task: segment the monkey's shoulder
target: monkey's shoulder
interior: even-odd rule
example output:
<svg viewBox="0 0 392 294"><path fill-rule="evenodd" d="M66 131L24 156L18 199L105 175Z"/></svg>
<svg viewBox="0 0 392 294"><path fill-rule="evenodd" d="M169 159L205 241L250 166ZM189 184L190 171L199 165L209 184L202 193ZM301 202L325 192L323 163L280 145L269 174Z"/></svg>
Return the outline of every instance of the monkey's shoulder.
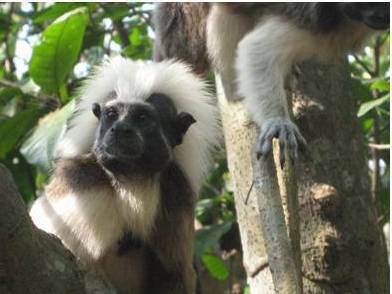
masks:
<svg viewBox="0 0 392 294"><path fill-rule="evenodd" d="M88 154L71 158L62 158L55 161L53 174L52 175L51 180L47 188L47 191L49 195L59 196L72 191L75 192L85 192L89 191L91 192L106 189L111 189L110 180L108 176L98 163L93 155Z"/></svg>
<svg viewBox="0 0 392 294"><path fill-rule="evenodd" d="M194 205L195 198L196 196L186 175L182 169L177 163L173 162L163 171L160 178L160 182L161 198L162 204L167 211L177 211L192 210Z"/></svg>

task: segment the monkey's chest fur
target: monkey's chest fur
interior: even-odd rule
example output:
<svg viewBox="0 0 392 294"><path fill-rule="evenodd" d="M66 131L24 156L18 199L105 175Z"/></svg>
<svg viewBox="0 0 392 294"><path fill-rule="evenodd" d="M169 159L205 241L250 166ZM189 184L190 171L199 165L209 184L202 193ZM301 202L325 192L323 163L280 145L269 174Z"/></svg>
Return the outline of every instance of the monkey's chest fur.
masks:
<svg viewBox="0 0 392 294"><path fill-rule="evenodd" d="M170 283L176 284L177 280L181 279L182 271L192 263L193 212L194 200L193 192L183 172L176 164L172 163L158 175L148 178L128 178L114 179L104 171L100 165L96 163L94 156L89 155L71 159L63 159L57 163L52 180L46 189L46 196L34 205L31 212L32 217L37 226L58 236L63 242L85 265L94 267L104 274L120 293L155 293L153 287L171 287ZM40 214L40 220L34 216Z"/></svg>

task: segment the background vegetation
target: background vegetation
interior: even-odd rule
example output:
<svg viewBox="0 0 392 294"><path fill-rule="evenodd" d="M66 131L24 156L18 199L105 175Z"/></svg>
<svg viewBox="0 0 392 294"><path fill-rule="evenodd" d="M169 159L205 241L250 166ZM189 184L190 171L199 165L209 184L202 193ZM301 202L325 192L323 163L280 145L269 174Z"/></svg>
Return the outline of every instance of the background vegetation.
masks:
<svg viewBox="0 0 392 294"><path fill-rule="evenodd" d="M0 162L6 165L12 173L25 202L29 203L41 194L51 169L51 159L55 145L65 125L66 120L74 108L78 87L93 67L107 57L118 54L135 59L151 59L154 34L151 19L152 5L140 3L59 3L52 4L40 3L0 3ZM389 221L389 138L389 78L390 74L389 53L389 32L371 40L361 54L349 57L358 107L358 116L361 120L363 134L368 144L369 174L372 179L373 198L379 208L380 224ZM232 191L224 151L216 154L216 164L203 188L196 210L198 228L195 249L201 267L214 279L225 281L226 287L236 288L236 283L245 283L237 274L233 279L233 261L240 256L241 249L235 215Z"/></svg>

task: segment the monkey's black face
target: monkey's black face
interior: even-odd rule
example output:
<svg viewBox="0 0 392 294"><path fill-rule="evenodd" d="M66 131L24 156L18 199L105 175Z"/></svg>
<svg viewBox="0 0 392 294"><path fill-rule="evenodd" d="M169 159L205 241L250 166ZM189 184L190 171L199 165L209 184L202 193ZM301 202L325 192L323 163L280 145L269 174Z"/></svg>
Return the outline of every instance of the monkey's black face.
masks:
<svg viewBox="0 0 392 294"><path fill-rule="evenodd" d="M144 103L126 103L114 100L103 106L96 104L93 105L93 112L99 120L99 126L97 131L96 140L93 151L100 163L104 165L107 169L116 174L132 175L137 174L152 174L160 171L165 168L172 158L172 149L177 145L181 144L183 137L188 129L195 121L191 115L187 113L183 113L177 114L177 110L169 98L160 94L154 94Z"/></svg>
<svg viewBox="0 0 392 294"><path fill-rule="evenodd" d="M371 28L377 30L381 30L388 29L390 24L390 7L388 2L363 2L359 3L347 2L345 3L339 3L342 10L348 17L356 21L362 22Z"/></svg>

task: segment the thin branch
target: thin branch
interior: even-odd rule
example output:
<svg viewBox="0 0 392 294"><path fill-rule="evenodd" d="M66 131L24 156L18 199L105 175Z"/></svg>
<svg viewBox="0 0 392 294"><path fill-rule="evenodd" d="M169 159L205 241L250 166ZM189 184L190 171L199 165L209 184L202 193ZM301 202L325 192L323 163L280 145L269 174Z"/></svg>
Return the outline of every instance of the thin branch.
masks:
<svg viewBox="0 0 392 294"><path fill-rule="evenodd" d="M371 70L359 57L355 54L353 54L353 56L357 63L372 77L375 75L374 71Z"/></svg>
<svg viewBox="0 0 392 294"><path fill-rule="evenodd" d="M380 36L380 40L379 42L380 46L381 46L385 43L388 38L389 34L389 32L387 33L382 36Z"/></svg>
<svg viewBox="0 0 392 294"><path fill-rule="evenodd" d="M108 43L108 45L105 49L104 47L105 52L109 57L110 55L111 49L110 49L113 38L113 30L109 33L109 38L110 36Z"/></svg>
<svg viewBox="0 0 392 294"><path fill-rule="evenodd" d="M244 203L246 206L248 203L248 201L254 185L254 180L253 180L248 192L245 200Z"/></svg>
<svg viewBox="0 0 392 294"><path fill-rule="evenodd" d="M10 51L9 39L11 32L11 27L9 24L7 30L6 34L5 47L6 60L6 64L8 64L8 68L7 70L11 73L13 73L16 69L15 65L13 61L12 55ZM11 6L9 13L9 14L11 18L13 14L15 9L14 3L12 3Z"/></svg>
<svg viewBox="0 0 392 294"><path fill-rule="evenodd" d="M154 28L153 24L151 20L152 16L151 15L151 11L147 10L137 10L136 8L132 7L131 6L132 15L130 16L137 16L144 20L144 21L149 27Z"/></svg>
<svg viewBox="0 0 392 294"><path fill-rule="evenodd" d="M376 207L377 215L382 215L380 204L377 197L379 191L380 183L380 165L379 161L380 157L379 150L374 147L371 151L371 155L374 162L374 170L372 174L371 181L371 188L373 201ZM374 77L378 77L380 73L380 50L381 48L380 37L377 37L374 49ZM379 116L376 111L373 111L374 124L373 131L373 144L378 145L380 144L380 120ZM378 90L373 90L373 99L379 98L380 94Z"/></svg>
<svg viewBox="0 0 392 294"><path fill-rule="evenodd" d="M0 86L7 87L20 87L17 83L6 80L0 80Z"/></svg>
<svg viewBox="0 0 392 294"><path fill-rule="evenodd" d="M54 109L58 108L61 104L61 103L58 98L59 97L51 96L47 96L40 93L37 94L27 93L21 90L24 94L30 95L37 99L38 102L43 103L49 109ZM0 87L10 87L17 88L21 89L21 85L19 83L10 81L8 80L0 79Z"/></svg>
<svg viewBox="0 0 392 294"><path fill-rule="evenodd" d="M380 150L386 150L390 149L390 144L381 144L369 143L368 146L369 147L373 149Z"/></svg>
<svg viewBox="0 0 392 294"><path fill-rule="evenodd" d="M251 268L245 264L244 265L248 275L249 276L253 278L265 268L269 266L268 258L269 257L265 256L261 258L260 259L253 268Z"/></svg>

